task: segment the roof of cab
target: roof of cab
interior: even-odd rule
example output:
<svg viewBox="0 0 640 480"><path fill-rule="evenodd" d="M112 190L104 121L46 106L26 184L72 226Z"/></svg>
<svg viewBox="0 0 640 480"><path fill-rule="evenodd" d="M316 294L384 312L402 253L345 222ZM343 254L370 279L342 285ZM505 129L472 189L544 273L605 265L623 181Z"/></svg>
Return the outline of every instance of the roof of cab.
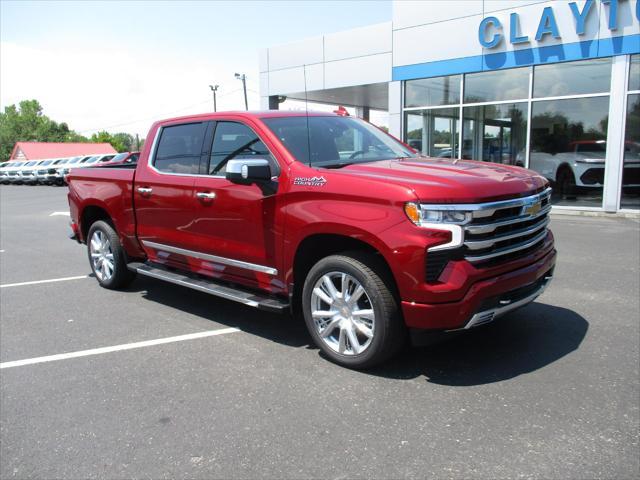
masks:
<svg viewBox="0 0 640 480"><path fill-rule="evenodd" d="M214 112L176 117L160 120L154 123L160 124L184 121L194 121L213 120L230 116L258 119L265 118L290 117L313 116L339 116L335 113L331 112L309 111L291 111L269 110L263 111L234 111Z"/></svg>

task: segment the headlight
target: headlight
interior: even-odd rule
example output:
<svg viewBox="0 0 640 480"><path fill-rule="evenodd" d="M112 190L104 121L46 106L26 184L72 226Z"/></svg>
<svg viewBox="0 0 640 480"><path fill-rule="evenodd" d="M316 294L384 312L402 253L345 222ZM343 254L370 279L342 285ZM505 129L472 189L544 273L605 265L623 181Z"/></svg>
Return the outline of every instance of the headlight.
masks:
<svg viewBox="0 0 640 480"><path fill-rule="evenodd" d="M472 217L471 212L459 210L446 210L439 207L436 209L431 208L429 204L405 203L405 212L411 221L419 226L423 226L434 223L441 224L448 224L463 225L471 221Z"/></svg>
<svg viewBox="0 0 640 480"><path fill-rule="evenodd" d="M605 163L605 159L599 158L579 158L577 160L576 158L576 163L599 164L603 164Z"/></svg>
<svg viewBox="0 0 640 480"><path fill-rule="evenodd" d="M433 230L445 231L450 233L450 237L444 239L444 241L427 249L433 251L456 248L462 245L464 240L464 234L462 226L468 223L472 220L472 213L468 211L450 209L446 209L441 206L435 207L425 204L419 204L411 202L405 204L404 210L407 216L417 226Z"/></svg>

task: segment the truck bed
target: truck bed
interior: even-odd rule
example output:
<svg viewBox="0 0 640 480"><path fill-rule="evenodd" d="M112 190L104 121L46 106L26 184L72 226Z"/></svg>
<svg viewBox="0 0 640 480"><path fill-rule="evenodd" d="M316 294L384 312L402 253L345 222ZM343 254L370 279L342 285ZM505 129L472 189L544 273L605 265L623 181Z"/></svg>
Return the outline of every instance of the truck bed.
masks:
<svg viewBox="0 0 640 480"><path fill-rule="evenodd" d="M133 198L133 191L135 179L135 165L86 168L73 169L68 176L70 214L72 221L86 226L86 222L81 222L78 216L78 211L89 212L95 212L102 210L110 213L115 227L128 251L140 249L135 236L136 231ZM85 241L84 235L86 232L81 231L79 241Z"/></svg>

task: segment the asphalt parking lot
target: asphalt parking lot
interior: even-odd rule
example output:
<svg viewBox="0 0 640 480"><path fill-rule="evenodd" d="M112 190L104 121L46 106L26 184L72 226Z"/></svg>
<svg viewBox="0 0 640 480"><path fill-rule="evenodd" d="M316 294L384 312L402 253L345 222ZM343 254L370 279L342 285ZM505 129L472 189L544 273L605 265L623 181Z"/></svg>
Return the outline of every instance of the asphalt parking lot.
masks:
<svg viewBox="0 0 640 480"><path fill-rule="evenodd" d="M2 186L0 190L0 389L0 478L415 478L434 477L637 478L640 473L639 455L640 403L639 357L640 225L637 220L554 216L552 223L560 256L555 278L547 292L532 305L496 323L428 347L410 349L383 367L367 372L350 371L327 362L310 344L303 323L141 277L125 293L101 289L90 274L85 248L68 240L66 188ZM112 346L119 348L86 356L22 365L9 362ZM131 348L131 343L176 337L180 340ZM22 283L69 277L79 278L48 283ZM222 330L221 335L180 336Z"/></svg>

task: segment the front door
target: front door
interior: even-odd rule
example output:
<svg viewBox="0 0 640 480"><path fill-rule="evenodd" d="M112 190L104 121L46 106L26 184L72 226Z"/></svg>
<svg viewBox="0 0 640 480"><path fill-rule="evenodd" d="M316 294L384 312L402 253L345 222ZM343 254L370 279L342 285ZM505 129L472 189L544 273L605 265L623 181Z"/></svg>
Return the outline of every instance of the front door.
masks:
<svg viewBox="0 0 640 480"><path fill-rule="evenodd" d="M279 275L277 261L279 257L277 250L282 244L282 226L278 220L281 216L276 214L279 207L276 181L270 190L255 184L248 185L233 183L225 178L226 164L231 159L268 159L274 176L278 175L279 169L278 164L265 145L251 128L244 123L233 121L216 121L214 129L213 142L205 175L195 178L194 190L196 201L191 231L195 244L194 249L203 254L199 264L201 272L212 276L263 288L273 291L280 291L284 288L277 280Z"/></svg>

